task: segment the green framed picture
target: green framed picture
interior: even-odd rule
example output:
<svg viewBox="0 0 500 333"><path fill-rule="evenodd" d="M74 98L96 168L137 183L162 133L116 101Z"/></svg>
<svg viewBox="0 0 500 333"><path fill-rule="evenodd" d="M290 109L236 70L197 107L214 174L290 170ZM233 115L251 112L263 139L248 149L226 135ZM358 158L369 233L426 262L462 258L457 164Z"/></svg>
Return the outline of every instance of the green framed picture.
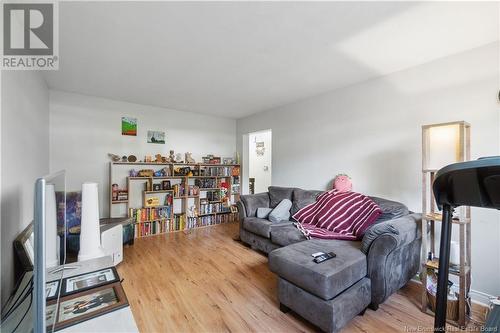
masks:
<svg viewBox="0 0 500 333"><path fill-rule="evenodd" d="M137 136L137 120L136 118L126 117L122 117L122 135L133 136Z"/></svg>

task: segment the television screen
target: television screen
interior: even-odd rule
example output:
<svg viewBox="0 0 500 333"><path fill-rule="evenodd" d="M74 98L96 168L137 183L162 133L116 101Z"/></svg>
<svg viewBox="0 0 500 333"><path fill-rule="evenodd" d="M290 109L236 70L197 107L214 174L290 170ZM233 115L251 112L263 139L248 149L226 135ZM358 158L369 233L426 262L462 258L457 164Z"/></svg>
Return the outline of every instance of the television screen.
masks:
<svg viewBox="0 0 500 333"><path fill-rule="evenodd" d="M34 262L33 279L33 303L32 307L34 332L52 332L54 323L50 321L51 316L46 313L46 304L47 298L60 298L60 291L52 286L57 285L57 281L47 281L46 278L47 271L56 270L60 265L64 265L66 261L66 231L67 227L66 190L66 176L64 170L38 179L35 184L35 202L34 209L33 238L34 242L33 247ZM64 270L60 270L59 286L61 283Z"/></svg>

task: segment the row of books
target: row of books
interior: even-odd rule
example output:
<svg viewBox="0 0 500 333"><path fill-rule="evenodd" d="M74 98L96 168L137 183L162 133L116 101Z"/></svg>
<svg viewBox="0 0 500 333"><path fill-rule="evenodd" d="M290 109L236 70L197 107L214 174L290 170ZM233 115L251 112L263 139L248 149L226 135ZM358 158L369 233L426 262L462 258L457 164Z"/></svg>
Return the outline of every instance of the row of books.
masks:
<svg viewBox="0 0 500 333"><path fill-rule="evenodd" d="M173 219L164 219L153 221L135 223L135 233L134 237L137 238L164 233L191 229L199 227L232 222L237 220L237 213L230 213L228 214L204 216L198 218L196 217L186 217L185 214L176 214Z"/></svg>
<svg viewBox="0 0 500 333"><path fill-rule="evenodd" d="M200 169L200 172L202 176L209 176L224 177L235 176L239 176L240 172L239 167L231 167L227 166L221 167L207 167Z"/></svg>
<svg viewBox="0 0 500 333"><path fill-rule="evenodd" d="M228 214L214 215L204 216L200 217L198 221L199 225L197 226L207 226L217 224L227 223L236 221L237 217L237 214L233 213Z"/></svg>
<svg viewBox="0 0 500 333"><path fill-rule="evenodd" d="M201 171L202 175L209 176L211 176L228 177L232 175L232 167L207 167L203 169L201 169Z"/></svg>
<svg viewBox="0 0 500 333"><path fill-rule="evenodd" d="M172 206L171 205L167 206L136 209L132 208L129 209L129 217L133 217L135 222L140 222L171 218L172 210Z"/></svg>
<svg viewBox="0 0 500 333"><path fill-rule="evenodd" d="M220 191L210 191L206 193L206 200L211 201L220 201L221 199L221 195ZM202 200L201 203L204 203Z"/></svg>
<svg viewBox="0 0 500 333"><path fill-rule="evenodd" d="M163 233L171 231L171 226L172 224L170 219L164 219L166 220L161 220L149 222L137 223L135 225L135 233L134 237L137 238L152 235Z"/></svg>
<svg viewBox="0 0 500 333"><path fill-rule="evenodd" d="M222 204L223 203L200 203L200 207L199 214L201 215L205 214L209 214L219 212L221 212L223 207Z"/></svg>
<svg viewBox="0 0 500 333"><path fill-rule="evenodd" d="M217 186L217 184L216 179L210 178L197 178L199 179L195 179L195 185L199 187L200 188L216 188Z"/></svg>

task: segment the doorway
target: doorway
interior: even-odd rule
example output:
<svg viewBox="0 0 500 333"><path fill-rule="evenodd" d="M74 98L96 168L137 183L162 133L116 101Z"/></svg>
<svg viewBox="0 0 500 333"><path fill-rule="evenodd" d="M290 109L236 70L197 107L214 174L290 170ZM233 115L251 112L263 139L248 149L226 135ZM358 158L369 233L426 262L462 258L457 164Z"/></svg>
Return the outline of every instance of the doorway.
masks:
<svg viewBox="0 0 500 333"><path fill-rule="evenodd" d="M272 183L272 132L270 129L251 133L244 136L244 138L247 143L248 150L244 149L244 154L249 157L246 159L248 162L248 171L245 176L246 183L248 184L248 194L267 192L269 187Z"/></svg>

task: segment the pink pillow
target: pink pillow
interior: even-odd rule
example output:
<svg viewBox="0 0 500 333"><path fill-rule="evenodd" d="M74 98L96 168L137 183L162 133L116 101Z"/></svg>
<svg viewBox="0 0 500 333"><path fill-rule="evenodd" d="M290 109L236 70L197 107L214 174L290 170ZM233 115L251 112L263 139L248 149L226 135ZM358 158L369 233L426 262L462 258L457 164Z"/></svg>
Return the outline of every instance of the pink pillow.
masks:
<svg viewBox="0 0 500 333"><path fill-rule="evenodd" d="M336 176L334 180L334 184L333 188L339 192L348 192L352 191L352 184L351 180L349 176L345 174L340 174Z"/></svg>

